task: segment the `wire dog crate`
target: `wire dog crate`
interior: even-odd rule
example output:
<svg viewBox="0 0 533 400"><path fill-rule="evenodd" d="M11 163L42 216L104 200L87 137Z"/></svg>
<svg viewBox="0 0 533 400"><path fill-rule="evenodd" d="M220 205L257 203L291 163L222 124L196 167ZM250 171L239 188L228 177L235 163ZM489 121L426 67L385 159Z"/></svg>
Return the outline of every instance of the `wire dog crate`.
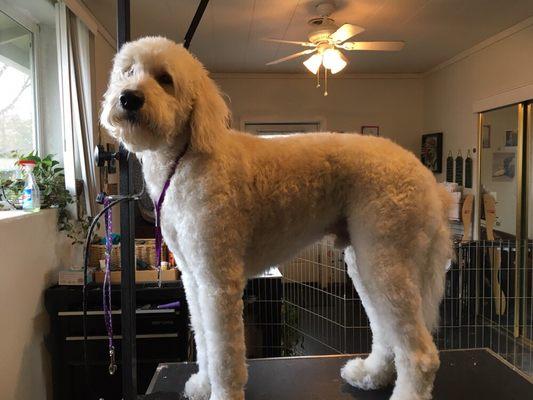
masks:
<svg viewBox="0 0 533 400"><path fill-rule="evenodd" d="M262 277L250 282L245 295L245 320L249 357L335 354L350 353L369 353L371 348L371 330L363 307L346 269L343 252L334 248L332 239L327 237L300 252L295 258L279 267L281 275L276 278ZM532 302L533 270L533 246L531 242L517 243L513 241L474 241L455 244L456 258L447 272L444 298L441 305L441 319L435 338L439 349L456 349L489 348L505 359L516 368L533 378L533 306Z"/></svg>

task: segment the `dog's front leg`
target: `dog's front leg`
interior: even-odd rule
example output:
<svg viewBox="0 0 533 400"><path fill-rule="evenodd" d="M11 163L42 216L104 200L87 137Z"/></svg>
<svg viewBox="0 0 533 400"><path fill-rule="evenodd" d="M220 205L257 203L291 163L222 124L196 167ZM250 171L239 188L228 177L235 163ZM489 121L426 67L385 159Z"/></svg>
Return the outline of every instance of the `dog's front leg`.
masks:
<svg viewBox="0 0 533 400"><path fill-rule="evenodd" d="M187 271L182 271L182 281L184 285L190 316L191 325L194 332L198 368L198 372L190 377L185 386L184 392L186 397L191 400L208 400L211 392L208 374L207 357L207 352L203 322L201 316L199 286L194 275Z"/></svg>
<svg viewBox="0 0 533 400"><path fill-rule="evenodd" d="M200 287L200 304L207 350L209 379L211 383L211 400L244 400L244 386L247 380L247 373L245 359L245 347L243 317L243 303L242 298L245 281L242 275L242 267L222 268L212 265L210 271L197 280Z"/></svg>

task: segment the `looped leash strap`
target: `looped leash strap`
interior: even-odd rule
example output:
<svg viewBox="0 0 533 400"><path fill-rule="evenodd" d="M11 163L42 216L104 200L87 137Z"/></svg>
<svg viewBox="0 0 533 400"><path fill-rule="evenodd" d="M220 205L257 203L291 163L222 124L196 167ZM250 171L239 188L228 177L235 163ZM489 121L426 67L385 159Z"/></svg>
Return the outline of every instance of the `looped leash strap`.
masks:
<svg viewBox="0 0 533 400"><path fill-rule="evenodd" d="M111 260L112 244L112 213L111 209L105 210L105 232L106 240L105 263L105 269L103 287L103 302L104 318L108 339L108 345L110 361L108 370L110 375L112 375L116 372L117 368L115 357L115 350L113 342L113 325L112 320L111 297L110 261ZM110 199L106 196L104 200L104 206L107 207L110 203Z"/></svg>
<svg viewBox="0 0 533 400"><path fill-rule="evenodd" d="M172 178L180 161L184 155L188 148L188 142L184 148L176 158L174 162L167 178L165 182L157 202L154 202L155 218L155 237L156 265L158 272L158 286L161 287L161 263L162 243L161 220L161 212L163 203Z"/></svg>

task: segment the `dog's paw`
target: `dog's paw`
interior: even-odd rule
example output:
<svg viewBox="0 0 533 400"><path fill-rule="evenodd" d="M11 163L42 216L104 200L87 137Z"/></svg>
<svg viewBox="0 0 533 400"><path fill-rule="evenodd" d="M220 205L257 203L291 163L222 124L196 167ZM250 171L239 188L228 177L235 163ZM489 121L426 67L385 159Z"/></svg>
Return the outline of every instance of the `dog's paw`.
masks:
<svg viewBox="0 0 533 400"><path fill-rule="evenodd" d="M212 394L209 400L243 400L245 399L244 395L244 391L236 391L236 392L221 394L215 395L217 394Z"/></svg>
<svg viewBox="0 0 533 400"><path fill-rule="evenodd" d="M209 380L206 374L196 373L191 376L185 385L184 394L187 399L192 400L206 400L210 399L211 391Z"/></svg>
<svg viewBox="0 0 533 400"><path fill-rule="evenodd" d="M361 358L355 358L355 359L348 361L341 370L341 377L349 384L364 390L372 390L384 387L392 383L394 379L394 370L392 365L387 365L378 367Z"/></svg>

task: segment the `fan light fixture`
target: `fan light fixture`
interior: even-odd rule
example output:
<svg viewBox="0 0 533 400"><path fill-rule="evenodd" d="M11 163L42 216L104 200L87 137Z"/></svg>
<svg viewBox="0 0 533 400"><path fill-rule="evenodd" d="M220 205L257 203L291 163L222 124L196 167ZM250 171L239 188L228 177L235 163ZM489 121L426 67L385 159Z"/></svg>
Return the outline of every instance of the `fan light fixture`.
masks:
<svg viewBox="0 0 533 400"><path fill-rule="evenodd" d="M344 69L347 64L347 60L345 56L337 49L330 48L325 50L322 56L322 63L325 68L330 70L333 75L339 72Z"/></svg>
<svg viewBox="0 0 533 400"><path fill-rule="evenodd" d="M304 66L312 73L316 75L318 72L321 65L323 65L325 69L329 69L332 74L336 74L345 68L347 64L347 60L345 56L338 50L330 48L325 50L322 54L315 54L303 62Z"/></svg>
<svg viewBox="0 0 533 400"><path fill-rule="evenodd" d="M301 41L267 38L262 39L271 42L298 45L308 49L269 62L265 65L274 65L306 55L311 55L303 64L309 71L317 77L317 87L321 87L320 80L321 66L324 66L324 95L327 96L327 80L328 72L335 75L346 67L348 60L339 49L347 51L400 51L404 46L404 41L346 41L366 30L359 26L348 23L338 26L330 16L335 10L334 3L330 0L326 0L316 5L316 10L319 16L308 21L313 28L308 35L308 41Z"/></svg>
<svg viewBox="0 0 533 400"><path fill-rule="evenodd" d="M305 61L303 63L306 68L313 74L317 74L319 69L322 64L322 55L318 54L314 54L309 58Z"/></svg>
<svg viewBox="0 0 533 400"><path fill-rule="evenodd" d="M345 68L347 64L347 59L340 51L332 47L326 47L328 48L321 47L316 54L313 55L303 62L303 65L313 74L317 76L317 87L320 87L320 81L319 74L321 65L324 67L324 83L325 85L324 96L328 96L327 85L327 81L328 69L332 74L336 74Z"/></svg>

